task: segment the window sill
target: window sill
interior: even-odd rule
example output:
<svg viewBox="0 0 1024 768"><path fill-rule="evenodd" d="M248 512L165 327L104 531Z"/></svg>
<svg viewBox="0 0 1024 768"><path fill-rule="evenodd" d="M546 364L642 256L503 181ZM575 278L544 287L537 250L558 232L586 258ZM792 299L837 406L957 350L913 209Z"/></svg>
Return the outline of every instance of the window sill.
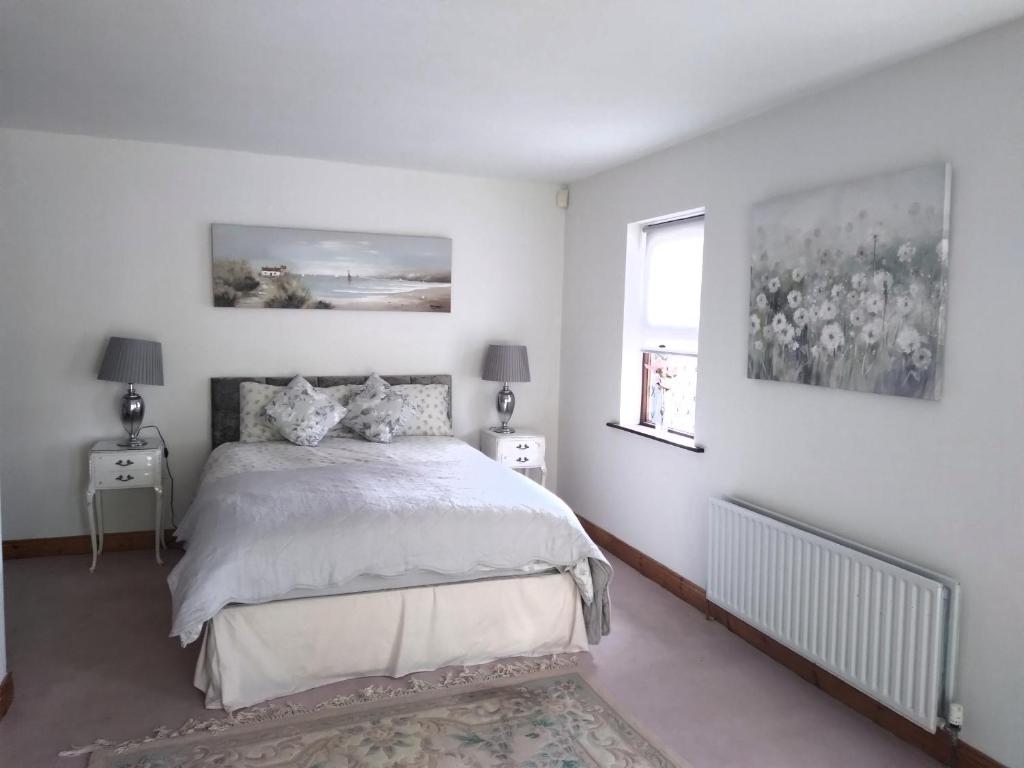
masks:
<svg viewBox="0 0 1024 768"><path fill-rule="evenodd" d="M658 431L653 428L640 425L625 425L611 420L606 425L615 429L634 434L696 453L704 453L706 448L697 444L693 438L664 431Z"/></svg>

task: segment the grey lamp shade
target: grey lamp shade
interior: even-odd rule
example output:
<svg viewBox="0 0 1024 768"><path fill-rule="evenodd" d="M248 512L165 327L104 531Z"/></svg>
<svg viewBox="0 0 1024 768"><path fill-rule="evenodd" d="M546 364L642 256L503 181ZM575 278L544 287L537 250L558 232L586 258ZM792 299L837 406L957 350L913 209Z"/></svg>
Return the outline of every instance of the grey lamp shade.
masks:
<svg viewBox="0 0 1024 768"><path fill-rule="evenodd" d="M150 385L163 385L162 348L159 342L119 337L110 337L97 379L103 380Z"/></svg>
<svg viewBox="0 0 1024 768"><path fill-rule="evenodd" d="M530 382L529 366L526 345L516 345L496 344L488 347L485 359L482 379L487 381L506 382Z"/></svg>

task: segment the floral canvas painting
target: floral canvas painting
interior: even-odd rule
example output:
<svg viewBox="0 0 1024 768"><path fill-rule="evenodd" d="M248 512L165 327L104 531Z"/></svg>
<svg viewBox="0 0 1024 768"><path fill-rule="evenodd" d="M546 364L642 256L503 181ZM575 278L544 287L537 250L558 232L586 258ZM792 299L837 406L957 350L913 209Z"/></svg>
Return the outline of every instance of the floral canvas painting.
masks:
<svg viewBox="0 0 1024 768"><path fill-rule="evenodd" d="M753 207L751 227L752 257L749 317L748 378L809 384L864 392L939 400L941 394L949 249L950 167L940 163L772 199Z"/></svg>
<svg viewBox="0 0 1024 768"><path fill-rule="evenodd" d="M217 307L451 312L451 239L440 237L395 235L220 224L212 225L213 301Z"/></svg>

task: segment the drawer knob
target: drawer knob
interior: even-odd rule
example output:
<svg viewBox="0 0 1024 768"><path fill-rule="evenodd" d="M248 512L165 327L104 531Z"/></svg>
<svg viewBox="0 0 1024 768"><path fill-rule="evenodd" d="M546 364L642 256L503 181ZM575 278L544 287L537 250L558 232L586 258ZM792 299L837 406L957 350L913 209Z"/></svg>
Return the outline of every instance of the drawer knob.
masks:
<svg viewBox="0 0 1024 768"><path fill-rule="evenodd" d="M123 460L125 459L120 459L115 462L115 465L124 467L133 465L134 463L131 459Z"/></svg>
<svg viewBox="0 0 1024 768"><path fill-rule="evenodd" d="M529 448L529 445L525 444L519 444L515 447L520 450L525 450Z"/></svg>
<svg viewBox="0 0 1024 768"><path fill-rule="evenodd" d="M515 460L520 463L526 463L530 460L526 457L519 457Z"/></svg>
<svg viewBox="0 0 1024 768"><path fill-rule="evenodd" d="M116 478L117 481L125 482L133 480L134 478L131 474L123 475L119 474Z"/></svg>

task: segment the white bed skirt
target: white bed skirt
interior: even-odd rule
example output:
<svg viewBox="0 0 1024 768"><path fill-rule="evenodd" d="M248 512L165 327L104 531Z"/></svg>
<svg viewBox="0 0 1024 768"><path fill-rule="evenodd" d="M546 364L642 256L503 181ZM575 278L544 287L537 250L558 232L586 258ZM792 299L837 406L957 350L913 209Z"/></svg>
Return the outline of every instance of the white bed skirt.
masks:
<svg viewBox="0 0 1024 768"><path fill-rule="evenodd" d="M235 605L222 609L208 624L194 677L195 686L206 693L206 707L231 710L346 679L375 676L397 677L447 666L478 664L513 656L536 656L588 650L579 594L571 575L555 573L335 596L287 600L257 605Z"/></svg>

